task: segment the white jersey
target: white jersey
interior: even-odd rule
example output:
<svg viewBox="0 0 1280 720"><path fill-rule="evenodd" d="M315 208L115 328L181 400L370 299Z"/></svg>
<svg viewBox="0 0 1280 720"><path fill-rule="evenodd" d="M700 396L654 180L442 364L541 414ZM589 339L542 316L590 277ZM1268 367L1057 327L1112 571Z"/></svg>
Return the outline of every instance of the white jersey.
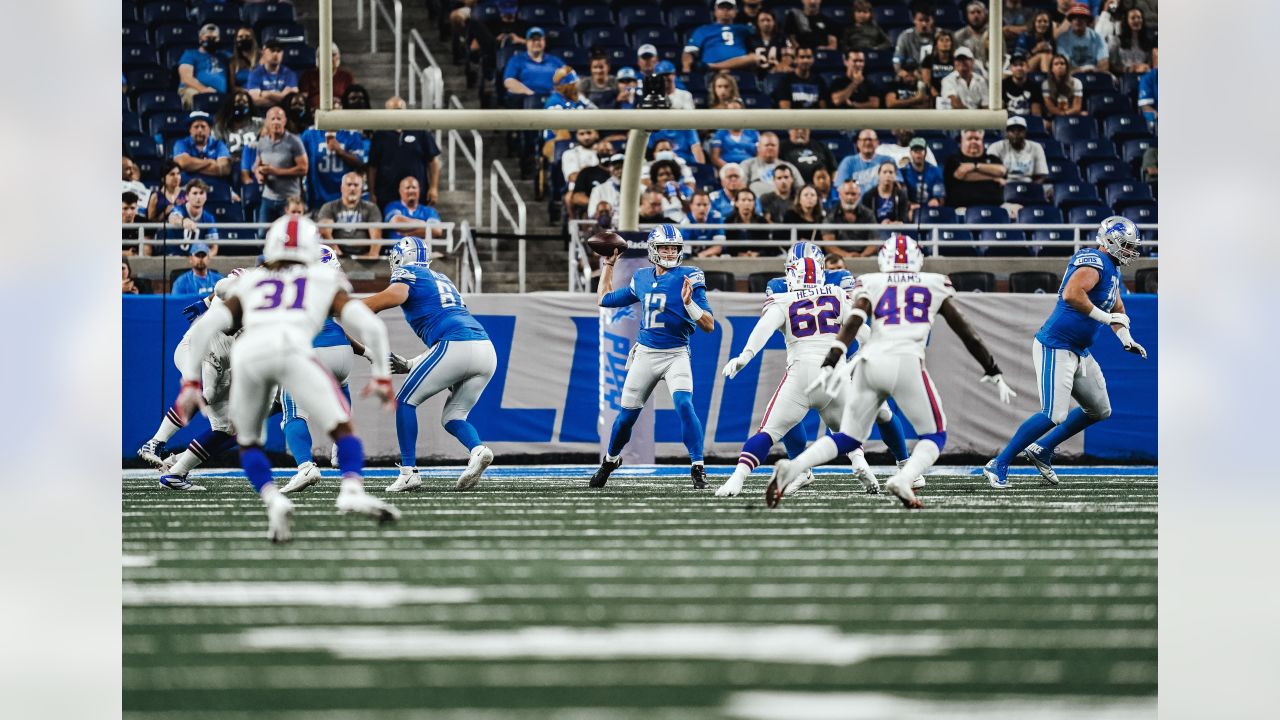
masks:
<svg viewBox="0 0 1280 720"><path fill-rule="evenodd" d="M761 322L783 332L787 349L788 364L807 358L824 359L852 306L852 302L845 289L832 284L816 287L771 294L765 299Z"/></svg>
<svg viewBox="0 0 1280 720"><path fill-rule="evenodd" d="M240 300L242 311L241 323L246 337L265 329L291 336L298 344L309 348L315 335L319 333L330 313L334 297L340 291L351 292L351 287L343 274L326 265L290 264L276 271L260 267L247 270L238 279L229 292Z"/></svg>
<svg viewBox="0 0 1280 720"><path fill-rule="evenodd" d="M893 273L868 273L859 277L853 291L855 299L865 297L872 304L870 338L861 347L859 353L883 355L888 354L909 355L924 359L926 345L932 325L943 302L956 294L948 277L942 274L924 272L918 273L897 272Z"/></svg>

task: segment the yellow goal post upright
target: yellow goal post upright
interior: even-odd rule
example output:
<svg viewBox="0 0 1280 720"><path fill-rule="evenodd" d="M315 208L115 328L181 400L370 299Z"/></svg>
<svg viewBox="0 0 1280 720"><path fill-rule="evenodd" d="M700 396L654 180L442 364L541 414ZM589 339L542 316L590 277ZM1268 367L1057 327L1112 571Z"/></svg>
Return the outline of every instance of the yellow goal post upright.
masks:
<svg viewBox="0 0 1280 720"><path fill-rule="evenodd" d="M886 109L863 110L827 109L796 110L768 109L714 110L630 109L625 110L425 109L387 110L333 110L332 55L322 50L332 45L332 0L319 0L319 104L315 116L316 127L323 130L355 129L368 130L412 128L427 130L543 130L549 128L612 128L629 130L617 227L621 230L638 230L638 206L641 170L649 134L653 129L696 130L735 127L778 128L793 127L801 117L804 128L826 130L846 130L870 127L948 130L977 129L1004 129L1008 116L1002 107L1001 70L1003 66L1002 2L989 3L989 44L987 63L988 95L991 109L976 110Z"/></svg>

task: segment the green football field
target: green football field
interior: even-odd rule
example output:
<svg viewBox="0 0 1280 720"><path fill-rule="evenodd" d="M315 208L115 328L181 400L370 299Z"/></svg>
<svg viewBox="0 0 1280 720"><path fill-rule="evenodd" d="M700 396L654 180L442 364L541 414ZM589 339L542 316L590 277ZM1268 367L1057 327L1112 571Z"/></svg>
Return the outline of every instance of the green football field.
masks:
<svg viewBox="0 0 1280 720"><path fill-rule="evenodd" d="M383 527L333 511L337 480L332 476L295 500L294 543L278 547L266 542L263 505L237 473L211 473L206 494L161 491L150 473L126 471L123 483L123 700L126 717L156 719L580 720L723 718L777 719L1155 717L1157 683L1157 475L1150 468L1068 475L1057 489L1020 474L1009 491L993 491L965 467L930 475L923 510L910 512L885 497L862 496L847 469L821 473L817 483L770 512L761 501L766 472L755 473L743 498L721 499L690 489L685 468L623 468L602 492L587 489L585 468L495 467L475 491L453 493L448 469L431 469L424 492L390 496L405 514L398 524ZM378 493L392 479L384 472L367 483ZM728 468L718 468L710 481L718 486Z"/></svg>

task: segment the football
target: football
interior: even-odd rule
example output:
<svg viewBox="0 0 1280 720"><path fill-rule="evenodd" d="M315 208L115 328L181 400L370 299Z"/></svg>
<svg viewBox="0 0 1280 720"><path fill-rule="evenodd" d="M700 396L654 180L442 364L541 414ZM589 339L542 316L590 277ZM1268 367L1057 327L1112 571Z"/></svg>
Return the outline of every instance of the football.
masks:
<svg viewBox="0 0 1280 720"><path fill-rule="evenodd" d="M618 233L611 231L602 231L590 237L587 241L588 246L597 254L606 257L611 257L616 250L625 250L627 247L627 243Z"/></svg>

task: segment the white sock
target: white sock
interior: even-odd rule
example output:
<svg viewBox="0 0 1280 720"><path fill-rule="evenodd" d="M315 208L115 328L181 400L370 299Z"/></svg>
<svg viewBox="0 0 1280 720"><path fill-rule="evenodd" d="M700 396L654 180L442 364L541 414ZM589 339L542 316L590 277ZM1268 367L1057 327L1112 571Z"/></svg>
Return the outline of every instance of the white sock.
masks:
<svg viewBox="0 0 1280 720"><path fill-rule="evenodd" d="M189 449L182 453L171 467L170 474L183 475L187 474L188 472L201 464L201 460Z"/></svg>
<svg viewBox="0 0 1280 720"><path fill-rule="evenodd" d="M620 455L614 456L606 455L605 460L610 463L615 463L619 461L621 456Z"/></svg>
<svg viewBox="0 0 1280 720"><path fill-rule="evenodd" d="M865 454L861 448L847 454L855 471L859 469L863 469L874 477L874 473L871 471L870 467L865 458Z"/></svg>
<svg viewBox="0 0 1280 720"><path fill-rule="evenodd" d="M691 465L694 466L701 466L705 465L703 460L699 460L697 461L692 461Z"/></svg>
<svg viewBox="0 0 1280 720"><path fill-rule="evenodd" d="M151 439L160 441L167 442L181 427L165 417L157 431Z"/></svg>
<svg viewBox="0 0 1280 720"><path fill-rule="evenodd" d="M273 480L262 486L260 491L260 496L264 502L264 503L269 505L273 497L278 494L279 490Z"/></svg>
<svg viewBox="0 0 1280 720"><path fill-rule="evenodd" d="M400 466L399 470L399 474L404 475L412 474L417 472L416 466Z"/></svg>
<svg viewBox="0 0 1280 720"><path fill-rule="evenodd" d="M363 477L354 473L350 473L342 476L340 492L364 492L363 483Z"/></svg>
<svg viewBox="0 0 1280 720"><path fill-rule="evenodd" d="M802 472L835 459L839 454L835 442L829 437L825 435L813 443L793 460L792 464Z"/></svg>
<svg viewBox="0 0 1280 720"><path fill-rule="evenodd" d="M908 460L901 464L898 474L901 477L911 480L921 475L931 467L939 456L940 450L932 440L925 439L917 442Z"/></svg>

